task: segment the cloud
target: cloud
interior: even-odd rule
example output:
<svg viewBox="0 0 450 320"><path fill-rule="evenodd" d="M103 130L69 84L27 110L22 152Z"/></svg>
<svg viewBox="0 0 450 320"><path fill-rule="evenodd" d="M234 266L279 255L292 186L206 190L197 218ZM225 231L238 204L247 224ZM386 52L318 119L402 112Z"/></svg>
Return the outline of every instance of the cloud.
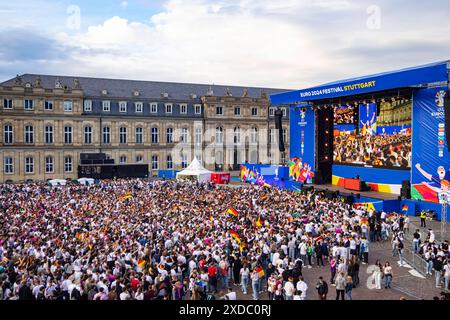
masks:
<svg viewBox="0 0 450 320"><path fill-rule="evenodd" d="M429 0L432 5L401 0L397 2L378 0L381 11L381 27L378 31L367 28L368 8L373 1L327 0L237 0L233 1L207 0L166 0L159 13L149 16L148 21L133 21L120 16L110 17L77 33L56 31L46 38L40 38L33 46L38 47L48 40L48 51L44 48L38 53L23 53L7 39L18 39L6 33L2 41L6 54L23 61L19 68L29 67L33 73L42 69L50 72L90 76L113 77L168 81L176 81L288 88L299 88L350 77L373 73L425 63L450 57L450 35L449 24L444 22L450 20L450 1ZM45 65L31 62L48 58Z"/></svg>
<svg viewBox="0 0 450 320"><path fill-rule="evenodd" d="M122 1L120 5L122 8L126 8L128 5L128 1Z"/></svg>

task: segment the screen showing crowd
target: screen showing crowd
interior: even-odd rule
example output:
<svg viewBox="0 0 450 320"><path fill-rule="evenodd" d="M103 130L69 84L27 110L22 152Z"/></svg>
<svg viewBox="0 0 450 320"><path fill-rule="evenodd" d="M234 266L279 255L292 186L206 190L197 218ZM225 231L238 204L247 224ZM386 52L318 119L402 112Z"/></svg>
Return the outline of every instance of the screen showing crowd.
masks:
<svg viewBox="0 0 450 320"><path fill-rule="evenodd" d="M352 106L340 106L335 108L334 113L334 123L337 124L353 124L355 123L354 114L354 107Z"/></svg>
<svg viewBox="0 0 450 320"><path fill-rule="evenodd" d="M334 163L338 164L395 169L407 169L411 168L411 147L412 143L411 126L412 103L411 100L394 100L396 101L381 102L378 107L376 103L362 104L359 107L359 116L356 122L347 122L343 119L350 119L342 116L350 113L350 112L339 111L339 115L337 119L335 111L334 140ZM347 108L351 109L351 114L354 114L353 107L344 107L346 106L335 109L339 110Z"/></svg>

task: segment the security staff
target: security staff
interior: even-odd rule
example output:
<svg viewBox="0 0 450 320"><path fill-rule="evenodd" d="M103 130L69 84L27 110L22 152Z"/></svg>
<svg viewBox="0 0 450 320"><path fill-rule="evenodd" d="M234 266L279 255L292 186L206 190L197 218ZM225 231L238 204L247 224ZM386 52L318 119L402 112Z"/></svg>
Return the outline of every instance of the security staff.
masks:
<svg viewBox="0 0 450 320"><path fill-rule="evenodd" d="M422 210L420 214L421 223L421 227L426 227L426 214L425 210Z"/></svg>

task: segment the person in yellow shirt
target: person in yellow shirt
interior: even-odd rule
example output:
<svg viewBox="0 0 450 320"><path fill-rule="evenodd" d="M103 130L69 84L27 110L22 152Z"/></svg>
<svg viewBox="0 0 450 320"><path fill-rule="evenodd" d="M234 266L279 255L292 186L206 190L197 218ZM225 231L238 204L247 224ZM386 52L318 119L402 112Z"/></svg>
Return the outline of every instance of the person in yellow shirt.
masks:
<svg viewBox="0 0 450 320"><path fill-rule="evenodd" d="M421 223L421 227L426 227L426 213L423 209L420 214Z"/></svg>

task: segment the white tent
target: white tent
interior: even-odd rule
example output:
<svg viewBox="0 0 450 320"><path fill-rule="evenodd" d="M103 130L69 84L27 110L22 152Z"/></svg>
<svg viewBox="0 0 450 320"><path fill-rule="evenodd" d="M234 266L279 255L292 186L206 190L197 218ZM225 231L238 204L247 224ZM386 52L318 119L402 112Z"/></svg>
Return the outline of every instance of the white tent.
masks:
<svg viewBox="0 0 450 320"><path fill-rule="evenodd" d="M211 174L212 172L204 168L196 157L194 159L190 165L185 169L177 173L176 176L177 179L192 180L196 180L200 182L207 182L211 181Z"/></svg>
<svg viewBox="0 0 450 320"><path fill-rule="evenodd" d="M53 186L61 185L64 186L66 185L67 181L62 179L51 179L53 180L49 180L48 183L49 183Z"/></svg>
<svg viewBox="0 0 450 320"><path fill-rule="evenodd" d="M89 178L81 178L77 180L79 181L78 182L83 185L93 185L95 181L93 180L95 179Z"/></svg>

